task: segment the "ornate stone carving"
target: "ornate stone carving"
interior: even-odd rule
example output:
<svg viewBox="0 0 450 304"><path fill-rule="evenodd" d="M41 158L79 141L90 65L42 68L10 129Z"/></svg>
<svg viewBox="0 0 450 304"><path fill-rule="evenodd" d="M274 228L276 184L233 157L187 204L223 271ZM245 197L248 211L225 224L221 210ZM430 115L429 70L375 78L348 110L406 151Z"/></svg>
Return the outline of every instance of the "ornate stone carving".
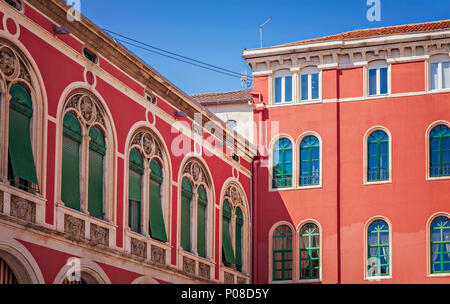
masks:
<svg viewBox="0 0 450 304"><path fill-rule="evenodd" d="M151 259L153 262L165 265L166 263L166 254L165 250L156 246L152 245L151 248Z"/></svg>
<svg viewBox="0 0 450 304"><path fill-rule="evenodd" d="M79 104L79 109L82 116L85 120L88 123L92 123L92 121L95 115L95 109L93 101L87 96L83 96Z"/></svg>
<svg viewBox="0 0 450 304"><path fill-rule="evenodd" d="M34 203L25 200L18 197L13 196L12 198L11 205L11 216L30 222L35 223L36 221L36 207Z"/></svg>
<svg viewBox="0 0 450 304"><path fill-rule="evenodd" d="M199 276L201 277L209 280L210 278L210 266L206 264L199 262Z"/></svg>
<svg viewBox="0 0 450 304"><path fill-rule="evenodd" d="M147 258L147 246L145 242L140 241L133 238L131 238L131 254L135 255L142 258Z"/></svg>
<svg viewBox="0 0 450 304"><path fill-rule="evenodd" d="M90 237L91 241L97 244L101 244L105 246L109 246L109 230L103 227L98 226L94 224L90 224Z"/></svg>
<svg viewBox="0 0 450 304"><path fill-rule="evenodd" d="M139 146L145 157L150 161L154 156L159 157L162 161L163 157L162 151L163 151L161 144L155 135L152 134L149 130L145 129L140 129L134 135L131 142L131 146Z"/></svg>
<svg viewBox="0 0 450 304"><path fill-rule="evenodd" d="M71 238L76 239L84 239L85 237L85 222L82 220L74 217L67 214L65 214L64 223L64 230L67 235Z"/></svg>
<svg viewBox="0 0 450 304"><path fill-rule="evenodd" d="M246 279L241 277L237 277L237 284L247 284L247 280Z"/></svg>
<svg viewBox="0 0 450 304"><path fill-rule="evenodd" d="M238 187L238 186L232 183L227 188L227 189L225 193L225 199L226 199L231 203L233 207L242 206L244 205L243 198L243 194Z"/></svg>
<svg viewBox="0 0 450 304"><path fill-rule="evenodd" d="M150 154L154 153L154 141L152 137L149 133L145 133L142 137L142 145L144 152L148 155L152 155Z"/></svg>
<svg viewBox="0 0 450 304"><path fill-rule="evenodd" d="M10 48L6 47L2 47L0 51L0 70L2 71L4 75L8 77L12 77L15 73L18 69L19 65L18 61L14 53Z"/></svg>
<svg viewBox="0 0 450 304"><path fill-rule="evenodd" d="M78 117L80 121L87 125L91 125L95 123L99 123L101 125L106 128L105 120L102 108L97 98L93 95L88 92L78 91L70 96L67 103L65 107L65 111L69 109Z"/></svg>
<svg viewBox="0 0 450 304"><path fill-rule="evenodd" d="M224 283L227 284L234 284L234 280L235 276L233 274L226 272L224 272Z"/></svg>
<svg viewBox="0 0 450 304"><path fill-rule="evenodd" d="M209 185L209 183L207 177L208 176L204 168L203 167L197 160L193 159L188 162L185 166L183 170L184 175L185 174L190 175L191 179L196 185L203 184Z"/></svg>
<svg viewBox="0 0 450 304"><path fill-rule="evenodd" d="M195 260L190 259L186 257L183 257L183 269L186 273L190 274L195 275Z"/></svg>

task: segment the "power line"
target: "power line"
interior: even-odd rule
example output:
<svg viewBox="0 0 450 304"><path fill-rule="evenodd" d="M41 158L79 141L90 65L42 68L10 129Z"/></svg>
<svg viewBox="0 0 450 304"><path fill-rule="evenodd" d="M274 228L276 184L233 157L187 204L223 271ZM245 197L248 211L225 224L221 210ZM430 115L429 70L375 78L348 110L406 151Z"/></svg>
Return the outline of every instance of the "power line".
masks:
<svg viewBox="0 0 450 304"><path fill-rule="evenodd" d="M171 56L152 50L141 46L124 40L119 39L115 39L118 41L122 43L125 43L144 50L169 58L185 63L212 71L226 75L231 77L240 78L240 76L235 75L224 72L203 66L190 62Z"/></svg>
<svg viewBox="0 0 450 304"><path fill-rule="evenodd" d="M154 53L176 60L202 68L221 73L230 76L235 77L239 77L243 76L242 74L217 66L195 59L165 50L148 44L112 31L105 29L104 30L112 34L123 38L130 41L121 40L122 39L115 39L119 41ZM179 57L193 62L189 62L175 57ZM129 42L131 41L139 44L139 45ZM168 54L172 55L173 56L166 55ZM166 52L167 54L162 54ZM192 63L194 62L199 64ZM142 45L146 47L142 47ZM158 52L154 50L160 51Z"/></svg>

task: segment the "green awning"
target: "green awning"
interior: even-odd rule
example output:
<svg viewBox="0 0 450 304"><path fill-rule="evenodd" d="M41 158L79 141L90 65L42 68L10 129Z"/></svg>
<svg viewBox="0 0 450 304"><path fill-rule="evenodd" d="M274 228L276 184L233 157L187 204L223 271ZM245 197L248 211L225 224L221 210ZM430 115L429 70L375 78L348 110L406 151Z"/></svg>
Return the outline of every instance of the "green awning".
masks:
<svg viewBox="0 0 450 304"><path fill-rule="evenodd" d="M225 200L223 204L223 217L222 234L222 238L223 252L225 256L225 261L231 264L235 264L235 259L232 244L230 232L230 228L231 210L229 204L227 200Z"/></svg>
<svg viewBox="0 0 450 304"><path fill-rule="evenodd" d="M150 183L150 221L150 228L152 237L158 239L162 241L167 242L167 238L162 208L161 195L162 172L157 162L152 160L150 167L152 169Z"/></svg>

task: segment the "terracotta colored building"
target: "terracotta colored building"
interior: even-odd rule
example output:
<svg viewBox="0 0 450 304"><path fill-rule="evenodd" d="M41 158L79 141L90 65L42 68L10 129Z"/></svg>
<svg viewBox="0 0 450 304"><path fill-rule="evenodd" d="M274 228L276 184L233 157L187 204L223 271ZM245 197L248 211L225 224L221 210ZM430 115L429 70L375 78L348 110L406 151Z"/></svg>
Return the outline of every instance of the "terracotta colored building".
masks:
<svg viewBox="0 0 450 304"><path fill-rule="evenodd" d="M1 0L0 5L0 135L0 283L250 283L251 277L251 204L251 167L256 151L249 142L225 126L223 122L84 17L72 22L69 8L60 0Z"/></svg>
<svg viewBox="0 0 450 304"><path fill-rule="evenodd" d="M256 169L253 176L255 201L253 247L254 283L450 283L450 20L356 31L325 37L259 49L247 50L242 54L253 70L254 85L253 89L255 121L258 126L254 136L260 157L255 163Z"/></svg>

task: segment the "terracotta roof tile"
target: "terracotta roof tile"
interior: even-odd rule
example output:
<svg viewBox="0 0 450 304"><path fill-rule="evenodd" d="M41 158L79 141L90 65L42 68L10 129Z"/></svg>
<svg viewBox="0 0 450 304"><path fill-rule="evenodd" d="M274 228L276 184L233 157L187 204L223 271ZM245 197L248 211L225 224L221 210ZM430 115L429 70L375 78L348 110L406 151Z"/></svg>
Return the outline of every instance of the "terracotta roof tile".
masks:
<svg viewBox="0 0 450 304"><path fill-rule="evenodd" d="M450 28L450 18L449 20L445 20L413 24L402 25L386 27L367 29L361 29L328 36L294 42L285 44L277 45L278 47L283 46L298 45L307 43L316 42L335 40L342 40L360 38L373 37L387 35L406 33L421 32L448 29Z"/></svg>
<svg viewBox="0 0 450 304"><path fill-rule="evenodd" d="M250 94L251 90L243 90L241 91L223 92L215 93L211 93L192 95L195 100L201 104L207 104L228 103L232 103L247 102L251 100L251 96Z"/></svg>

